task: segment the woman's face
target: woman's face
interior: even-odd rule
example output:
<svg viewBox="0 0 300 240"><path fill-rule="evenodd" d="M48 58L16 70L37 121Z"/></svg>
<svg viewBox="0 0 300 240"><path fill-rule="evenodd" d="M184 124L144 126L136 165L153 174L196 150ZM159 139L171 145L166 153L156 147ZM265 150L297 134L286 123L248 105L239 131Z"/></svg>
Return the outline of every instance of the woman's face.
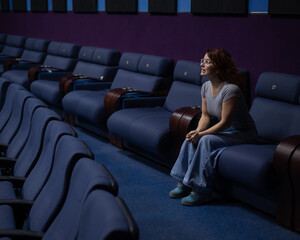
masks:
<svg viewBox="0 0 300 240"><path fill-rule="evenodd" d="M207 76L207 77L215 75L216 73L215 67L211 60L208 56L206 53L203 59L201 59L201 76Z"/></svg>

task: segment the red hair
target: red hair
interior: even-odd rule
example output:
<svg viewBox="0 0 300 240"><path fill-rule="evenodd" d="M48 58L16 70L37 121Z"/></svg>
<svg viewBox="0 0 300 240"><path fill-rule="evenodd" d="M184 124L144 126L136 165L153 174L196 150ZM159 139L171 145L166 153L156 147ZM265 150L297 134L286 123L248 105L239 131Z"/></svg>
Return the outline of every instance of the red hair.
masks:
<svg viewBox="0 0 300 240"><path fill-rule="evenodd" d="M221 81L224 81L238 85L242 90L241 85L242 82L241 77L233 61L231 56L226 50L222 49L208 49L206 52L208 56L214 65L217 73Z"/></svg>

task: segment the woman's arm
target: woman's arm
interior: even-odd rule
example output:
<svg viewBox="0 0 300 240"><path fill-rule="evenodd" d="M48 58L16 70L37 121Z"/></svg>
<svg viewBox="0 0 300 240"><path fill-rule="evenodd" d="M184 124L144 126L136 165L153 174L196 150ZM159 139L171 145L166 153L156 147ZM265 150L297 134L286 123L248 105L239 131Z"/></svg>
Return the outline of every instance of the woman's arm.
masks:
<svg viewBox="0 0 300 240"><path fill-rule="evenodd" d="M198 125L196 129L189 132L186 136L187 140L189 141L190 138L194 138L192 137L198 132L206 130L209 127L210 123L211 116L208 114L207 109L206 99L204 98L202 98L202 106L201 111L202 111L200 119L198 123Z"/></svg>
<svg viewBox="0 0 300 240"><path fill-rule="evenodd" d="M211 127L204 130L197 131L197 132L190 141L190 142L197 143L200 138L205 135L212 134L216 134L222 131L223 131L231 126L235 109L238 103L238 98L231 98L226 101L222 103L222 110L221 119L218 123Z"/></svg>

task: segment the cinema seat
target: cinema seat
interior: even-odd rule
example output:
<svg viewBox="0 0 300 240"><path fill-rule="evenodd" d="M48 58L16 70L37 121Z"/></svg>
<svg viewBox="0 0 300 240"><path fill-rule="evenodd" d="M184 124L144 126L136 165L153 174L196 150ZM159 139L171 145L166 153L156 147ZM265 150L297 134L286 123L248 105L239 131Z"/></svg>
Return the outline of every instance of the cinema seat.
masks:
<svg viewBox="0 0 300 240"><path fill-rule="evenodd" d="M104 191L116 196L118 192L118 186L116 181L104 166L95 162L90 159L82 158L77 163L74 168L72 175L70 186L66 200L61 210L48 229L43 237L44 240L49 239L62 239L76 239L78 232L79 228L81 224L80 222L82 217L82 208L87 198L90 194L98 189L102 189ZM103 202L99 202L99 204L106 204Z"/></svg>
<svg viewBox="0 0 300 240"><path fill-rule="evenodd" d="M34 166L30 172L27 177L21 176L0 176L0 199L14 199L18 198L33 201L37 196L46 182L52 169L53 161L58 161L59 157L58 155L54 156L55 150L58 142L61 137L65 135L70 135L75 136L76 134L72 128L67 124L61 121L57 120L53 120L48 123L45 131L45 135L43 139L42 148L41 152Z"/></svg>
<svg viewBox="0 0 300 240"><path fill-rule="evenodd" d="M26 38L22 36L12 35L7 35L6 39L5 44L2 51L0 55L0 73L3 72L3 65L5 61L11 58L13 58L20 57L23 51L24 46L26 39Z"/></svg>
<svg viewBox="0 0 300 240"><path fill-rule="evenodd" d="M13 109L13 105L14 99L17 94L18 91L22 91L25 90L24 88L16 84L12 84L8 87L7 91L3 107L1 110L0 115L0 131L4 128L11 115Z"/></svg>
<svg viewBox="0 0 300 240"><path fill-rule="evenodd" d="M28 89L29 89L31 83L38 79L43 79L44 76L47 79L57 79L58 76L62 76L68 73L72 72L77 60L78 53L81 47L75 44L60 42L53 42L55 41L49 43L46 56L42 64L27 65L27 67L23 66L24 70L18 70L17 74L9 80L14 81ZM53 78L49 77L50 74Z"/></svg>
<svg viewBox="0 0 300 240"><path fill-rule="evenodd" d="M169 122L173 112L178 109L183 107L190 106L200 107L202 102L201 95L201 87L203 83L200 74L200 63L191 61L181 60L176 64L173 76L173 83L167 97L163 99L162 103L160 106L149 108L148 106L145 108L130 108L119 110L111 115L107 122L109 133L111 138L117 138L123 140L123 146L137 152L141 153L166 166L171 167L176 157L176 151L174 138L171 134L169 126ZM135 102L139 103L134 99L127 99L123 102L125 106L131 102L131 107L133 107Z"/></svg>
<svg viewBox="0 0 300 240"><path fill-rule="evenodd" d="M13 138L6 142L7 138L4 136L1 140L0 144L0 148L1 156L4 156L12 158L16 158L18 157L26 142L31 128L31 123L33 114L37 108L42 107L46 107L46 106L42 101L37 98L30 98L26 101L23 112L21 124L17 132L13 137Z"/></svg>
<svg viewBox="0 0 300 240"><path fill-rule="evenodd" d="M23 110L28 99L30 98L34 98L33 94L32 94L24 89L24 90L17 91L14 96L12 106L12 110L10 115L6 123L0 132L0 143L5 143L9 144L12 139L17 132L21 124L23 116Z"/></svg>
<svg viewBox="0 0 300 240"><path fill-rule="evenodd" d="M60 161L55 161L50 175L48 180L35 200L35 201L16 200L12 203L8 201L9 206L13 208L15 212L15 216L14 220L16 228L23 229L18 231L23 232L25 229L36 232L45 232L53 221L61 209L66 199L70 183L70 180L73 169L77 161L82 158L93 158L93 154L85 144L77 138L69 135L64 135L59 139L55 153L60 155ZM83 188L80 184L72 187L83 190L78 192L80 193L84 193L86 185L86 183ZM0 217L2 219L11 217L1 212ZM27 227L23 224L24 214L29 217L25 217ZM0 232L0 238L4 235L5 230ZM87 179L81 179L82 183ZM6 205L3 201L1 205ZM1 225L0 229L4 229ZM87 174L86 178L89 178ZM8 234L10 231L6 231Z"/></svg>
<svg viewBox="0 0 300 240"><path fill-rule="evenodd" d="M0 112L2 109L3 105L5 101L7 90L7 89L11 82L5 79L1 78L0 79Z"/></svg>
<svg viewBox="0 0 300 240"><path fill-rule="evenodd" d="M15 176L26 177L36 162L40 154L42 149L42 145L47 125L52 120L56 120L60 119L58 115L53 111L49 109L45 108L38 108L34 113L32 118L30 130L28 138L18 157L16 158L7 154L6 157L0 157L0 167L4 169L2 169L2 175L11 175ZM7 153L9 153L9 148L13 148L15 147L12 142L8 147Z"/></svg>
<svg viewBox="0 0 300 240"><path fill-rule="evenodd" d="M4 63L2 77L9 80L10 81L21 85L25 87L28 87L23 82L22 78L24 71L37 64L41 64L44 61L46 54L47 49L49 42L48 40L31 38L27 38L23 52L21 56L17 58L9 58L11 59L5 61Z"/></svg>
<svg viewBox="0 0 300 240"><path fill-rule="evenodd" d="M83 207L79 225L78 240L95 239L106 239L115 240L119 239L130 240L135 240L139 239L139 233L138 228L129 210L124 202L121 198L117 197L106 191L100 190L102 189L97 189L90 193Z"/></svg>
<svg viewBox="0 0 300 240"><path fill-rule="evenodd" d="M108 100L108 105L113 105L114 109L117 104L122 106L121 99L126 98L126 94L131 97L138 97L141 91L147 94L157 92L166 91L170 88L173 61L169 58L136 53L131 53L127 52L122 54L119 65L119 68L111 86L107 84L77 84L75 87L75 91L66 94L62 101L64 112L75 117L74 123L104 137L108 137L106 124L107 114L104 103L108 93L112 98ZM82 90L88 88L91 90ZM115 105L115 100L117 100Z"/></svg>
<svg viewBox="0 0 300 240"><path fill-rule="evenodd" d="M92 81L101 82L110 82L114 79L118 66L120 55L119 51L114 50L110 49L90 47L85 46L80 49L78 57L78 61L72 73L64 76L55 80L49 80L45 77L43 80L35 81L31 84L30 91L45 102L51 107L61 113L61 102L63 95L64 95L73 89L73 85L80 80L80 82Z"/></svg>
<svg viewBox="0 0 300 240"><path fill-rule="evenodd" d="M296 154L300 144L300 76L270 72L265 72L260 75L256 88L256 97L253 102L250 112L255 122L261 142L260 144L247 144L229 147L224 150L220 156L218 166L219 185L220 189L234 197L276 217L278 222L287 227L300 230L299 179L300 170L299 165L300 158Z"/></svg>

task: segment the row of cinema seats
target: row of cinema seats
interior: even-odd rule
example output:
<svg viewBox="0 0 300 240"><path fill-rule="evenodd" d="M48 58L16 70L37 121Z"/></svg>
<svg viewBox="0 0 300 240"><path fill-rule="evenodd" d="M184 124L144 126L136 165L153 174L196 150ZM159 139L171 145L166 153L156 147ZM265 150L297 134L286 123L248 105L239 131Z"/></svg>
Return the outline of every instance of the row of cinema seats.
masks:
<svg viewBox="0 0 300 240"><path fill-rule="evenodd" d="M175 160L180 146L186 133L195 126L201 112L201 86L207 79L201 77L199 63L191 61L179 60L173 69L173 62L170 58L126 52L121 55L117 50L88 47L80 47L74 70L68 76L61 66L41 68L30 68L24 76L29 78L31 92L43 100L50 106L63 114L68 121L107 138L116 145L139 153L161 164L170 168ZM300 113L300 77L288 74L267 72L260 75L256 88L256 97L251 105L250 112L256 124L261 143L256 145L244 145L227 148L220 156L217 168L218 176L217 181L219 190L245 202L276 217L278 222L290 228L300 231L300 193L299 189ZM74 58L75 45L57 52L59 63ZM249 82L247 70L239 69L245 81L241 87L249 103ZM54 51L45 56L54 58ZM49 46L57 44L65 44L50 42ZM16 81L13 76L9 81Z"/></svg>
<svg viewBox="0 0 300 240"><path fill-rule="evenodd" d="M123 200L118 195L118 184L105 166L94 161L94 157L87 145L76 137L76 133L70 125L64 122L56 112L48 108L46 104L20 85L5 82L2 78L0 84L1 90L5 89L6 95L0 111L0 166L1 170L0 181L0 239L134 239L138 239L138 228L129 210Z"/></svg>

